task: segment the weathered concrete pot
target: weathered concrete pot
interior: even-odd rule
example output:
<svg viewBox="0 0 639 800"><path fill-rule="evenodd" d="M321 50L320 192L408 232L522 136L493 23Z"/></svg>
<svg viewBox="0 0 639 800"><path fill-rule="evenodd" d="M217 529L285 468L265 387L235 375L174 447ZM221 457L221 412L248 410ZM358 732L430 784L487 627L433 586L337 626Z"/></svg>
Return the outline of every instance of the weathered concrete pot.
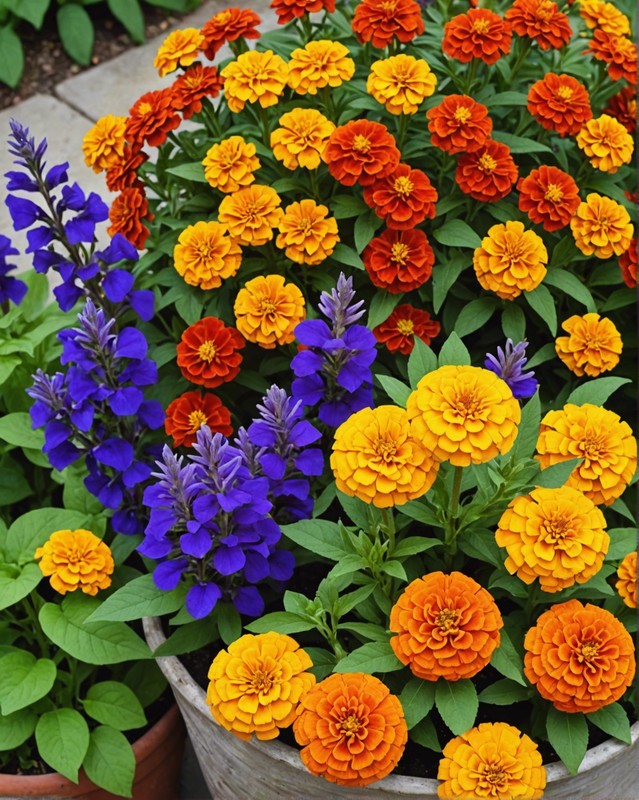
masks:
<svg viewBox="0 0 639 800"><path fill-rule="evenodd" d="M337 800L437 800L438 781L393 775L366 788L344 788L311 775L303 765L296 750L278 742L243 741L219 726L212 717L206 704L205 693L176 657L160 657L156 660L172 688L181 711L207 786L214 800ZM612 739L588 751L577 776L571 776L561 762L547 765L547 787L543 800L635 800L639 795L639 721L632 726L632 747ZM146 618L144 622L145 637L153 651L166 640L158 618Z"/></svg>

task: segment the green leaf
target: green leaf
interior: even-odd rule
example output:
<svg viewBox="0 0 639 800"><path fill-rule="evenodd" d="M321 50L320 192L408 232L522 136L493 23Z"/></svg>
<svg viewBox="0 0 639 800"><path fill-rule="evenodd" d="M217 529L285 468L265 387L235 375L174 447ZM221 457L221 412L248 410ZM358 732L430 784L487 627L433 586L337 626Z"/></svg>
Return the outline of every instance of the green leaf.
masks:
<svg viewBox="0 0 639 800"><path fill-rule="evenodd" d="M527 686L523 674L524 667L522 658L512 642L505 628L502 628L500 632L500 646L493 652L490 662L491 666L506 677L511 679L523 686Z"/></svg>
<svg viewBox="0 0 639 800"><path fill-rule="evenodd" d="M373 592L376 587L376 583L372 582L360 587L354 591L346 594L339 597L335 604L334 614L337 618L341 618L367 599Z"/></svg>
<svg viewBox="0 0 639 800"><path fill-rule="evenodd" d="M538 314L548 327L552 336L555 336L557 332L557 317L555 303L551 294L545 286L542 284L532 291L523 292L526 301L533 310Z"/></svg>
<svg viewBox="0 0 639 800"><path fill-rule="evenodd" d="M371 330L375 327L386 320L403 297L403 294L393 294L380 290L374 294L369 306L369 311L366 326Z"/></svg>
<svg viewBox="0 0 639 800"><path fill-rule="evenodd" d="M459 219L452 219L446 221L442 226L433 232L433 236L437 242L444 245L476 249L481 245L481 240L477 233L466 223Z"/></svg>
<svg viewBox="0 0 639 800"><path fill-rule="evenodd" d="M336 220L355 217L360 215L368 210L368 207L361 198L350 195L339 195L330 199L328 203L332 213Z"/></svg>
<svg viewBox="0 0 639 800"><path fill-rule="evenodd" d="M20 82L24 67L24 53L21 41L11 27L0 27L0 82L7 84L11 88L15 89ZM0 384L3 380L1 370L0 373Z"/></svg>
<svg viewBox="0 0 639 800"><path fill-rule="evenodd" d="M140 701L129 687L118 681L105 681L91 685L82 703L87 714L98 722L122 731L140 728L146 725L146 717Z"/></svg>
<svg viewBox="0 0 639 800"><path fill-rule="evenodd" d="M608 530L610 538L610 544L608 552L606 555L606 560L620 560L633 551L637 549L637 528L616 528ZM0 596L3 594L0 588Z"/></svg>
<svg viewBox="0 0 639 800"><path fill-rule="evenodd" d="M551 268L544 278L544 284L557 288L580 303L585 306L588 312L597 312L596 304L589 290L581 280L576 276L568 271L555 268Z"/></svg>
<svg viewBox="0 0 639 800"><path fill-rule="evenodd" d="M44 444L44 434L42 430L34 430L31 423L31 419L29 414L25 412L15 412L6 415L0 418L0 439L12 445L24 448L30 448L41 450Z"/></svg>
<svg viewBox="0 0 639 800"><path fill-rule="evenodd" d="M338 673L363 672L368 674L393 672L403 668L403 664L396 656L389 642L369 642L354 650L337 662L333 671Z"/></svg>
<svg viewBox="0 0 639 800"><path fill-rule="evenodd" d="M587 403L600 406L604 405L611 395L622 386L631 382L631 378L609 377L593 379L583 383L571 392L566 401L568 403L579 405Z"/></svg>
<svg viewBox="0 0 639 800"><path fill-rule="evenodd" d="M573 458L550 466L542 470L539 475L535 480L536 486L547 488L558 488L564 486L574 468L580 464L583 460Z"/></svg>
<svg viewBox="0 0 639 800"><path fill-rule="evenodd" d="M162 590L155 585L152 575L148 574L134 579L127 583L100 603L97 609L87 621L93 623L100 621L129 621L139 619L148 616L159 616L175 612L184 605L187 589L186 585L179 585L176 589L169 591Z"/></svg>
<svg viewBox="0 0 639 800"><path fill-rule="evenodd" d="M632 738L628 716L621 705L616 702L586 715L586 719L608 734L629 745L632 743Z"/></svg>
<svg viewBox="0 0 639 800"><path fill-rule="evenodd" d="M369 566L368 561L363 557L356 554L350 554L345 556L332 568L327 577L331 580L344 575L349 575L360 570L365 569Z"/></svg>
<svg viewBox="0 0 639 800"><path fill-rule="evenodd" d="M0 506L10 506L25 498L33 494L32 488L18 469L16 469L15 462L10 466L0 467Z"/></svg>
<svg viewBox="0 0 639 800"><path fill-rule="evenodd" d="M20 564L33 561L34 554L37 548L43 545L53 532L66 529L75 530L83 527L89 522L86 514L77 511L54 508L39 508L27 512L16 519L9 529L6 540L5 549L7 560Z"/></svg>
<svg viewBox="0 0 639 800"><path fill-rule="evenodd" d="M203 300L194 293L185 289L182 295L176 300L174 308L177 313L189 326L195 324L200 318L203 304Z"/></svg>
<svg viewBox="0 0 639 800"><path fill-rule="evenodd" d="M17 16L29 22L34 27L39 30L41 27L45 16L50 4L50 0L20 0L20 2L11 4L11 11Z"/></svg>
<svg viewBox="0 0 639 800"><path fill-rule="evenodd" d="M29 709L22 709L9 715L0 715L0 751L8 751L16 749L28 739L33 733L35 729L38 717L34 712Z"/></svg>
<svg viewBox="0 0 639 800"><path fill-rule="evenodd" d="M498 705L510 705L514 703L520 702L529 698L529 690L525 687L506 678L499 680L483 689L479 695L479 701L484 703Z"/></svg>
<svg viewBox="0 0 639 800"><path fill-rule="evenodd" d="M25 651L18 651L5 654L0 661L0 706L2 715L7 715L31 705L49 693L55 681L57 673L56 665L52 660L43 658L37 659L32 654Z"/></svg>
<svg viewBox="0 0 639 800"><path fill-rule="evenodd" d="M528 360L526 367L526 369L535 367L556 357L555 342L549 342L537 350Z"/></svg>
<svg viewBox="0 0 639 800"><path fill-rule="evenodd" d="M410 730L410 738L419 745L435 752L440 753L442 748L439 742L437 733L433 720L427 717Z"/></svg>
<svg viewBox="0 0 639 800"><path fill-rule="evenodd" d="M215 640L218 635L216 627L208 617L181 626L173 633L153 653L154 657L174 655L180 655L198 650L206 646Z"/></svg>
<svg viewBox="0 0 639 800"><path fill-rule="evenodd" d="M227 646L240 637L242 630L242 622L239 613L233 604L228 602L218 604L217 624L221 639Z"/></svg>
<svg viewBox="0 0 639 800"><path fill-rule="evenodd" d="M450 289L457 280L462 271L471 264L471 260L463 254L457 254L450 259L448 263L435 265L433 269L432 281L433 289L433 308L435 313L438 313Z"/></svg>
<svg viewBox="0 0 639 800"><path fill-rule="evenodd" d="M107 0L107 4L111 12L127 31L133 41L137 44L141 44L145 39L144 28L145 30L144 18L138 0Z"/></svg>
<svg viewBox="0 0 639 800"><path fill-rule="evenodd" d="M459 337L458 334L453 331L441 348L438 359L438 363L440 367L444 365L470 365L471 361L468 350Z"/></svg>
<svg viewBox="0 0 639 800"><path fill-rule="evenodd" d="M347 265L364 271L364 264L362 260L355 250L347 246L340 242L335 247L331 256L331 258L341 265Z"/></svg>
<svg viewBox="0 0 639 800"><path fill-rule="evenodd" d="M435 702L435 690L436 684L431 681L427 681L413 676L405 685L399 697L404 713L408 729L412 729L425 718L432 708Z"/></svg>
<svg viewBox="0 0 639 800"><path fill-rule="evenodd" d="M40 757L51 767L76 784L78 780L78 771L86 754L89 743L89 731L87 723L80 713L70 708L63 708L44 713L38 721L35 731L36 741Z"/></svg>
<svg viewBox="0 0 639 800"><path fill-rule="evenodd" d="M418 500L414 500L404 504L398 509L401 513L410 518L427 525L439 525L439 521L435 513L428 507Z"/></svg>
<svg viewBox="0 0 639 800"><path fill-rule="evenodd" d="M514 444L511 459L513 464L519 463L521 459L530 457L534 454L539 435L541 420L541 405L538 389L535 393L522 408L520 426L519 424L518 433Z"/></svg>
<svg viewBox="0 0 639 800"><path fill-rule="evenodd" d="M311 659L313 666L309 669L315 676L318 681L322 680L332 673L336 658L334 653L318 647L305 647L304 650Z"/></svg>
<svg viewBox="0 0 639 800"><path fill-rule="evenodd" d="M381 222L373 210L369 210L362 214L356 219L354 227L354 242L357 253L361 253L374 237L377 229Z"/></svg>
<svg viewBox="0 0 639 800"><path fill-rule="evenodd" d="M474 684L468 679L461 679L457 681L446 681L441 679L436 682L435 699L436 707L445 724L456 735L461 735L473 727L477 713L479 702Z"/></svg>
<svg viewBox="0 0 639 800"><path fill-rule="evenodd" d="M287 525L282 525L281 529L285 537L315 554L321 555L333 561L338 561L350 552L343 546L337 523L316 519L303 520Z"/></svg>
<svg viewBox="0 0 639 800"><path fill-rule="evenodd" d="M414 389L421 378L429 372L437 369L437 358L433 350L419 337L415 337L414 346L409 358L407 367L410 386Z"/></svg>
<svg viewBox="0 0 639 800"><path fill-rule="evenodd" d="M433 547L443 544L439 539L419 536L413 536L400 540L397 544L394 549L390 554L394 558L405 558L418 553L423 552Z"/></svg>
<svg viewBox="0 0 639 800"><path fill-rule="evenodd" d="M376 507L371 505L356 497L349 496L340 491L336 491L336 496L342 508L352 523L362 529L367 531L373 525L377 524L380 518L380 512Z"/></svg>
<svg viewBox="0 0 639 800"><path fill-rule="evenodd" d="M411 393L411 389L406 384L391 376L383 375L376 375L375 377L388 397L397 405L405 408L407 400Z"/></svg>
<svg viewBox="0 0 639 800"><path fill-rule="evenodd" d="M132 788L135 771L135 758L131 745L122 732L106 726L100 726L91 732L88 749L82 765L88 776L95 784L112 793L126 797L132 797Z"/></svg>
<svg viewBox="0 0 639 800"><path fill-rule="evenodd" d="M525 329L526 323L525 316L521 308L513 302L505 304L502 312L501 319L502 331L507 338L511 338L515 342L522 341L525 335Z"/></svg>
<svg viewBox="0 0 639 800"><path fill-rule="evenodd" d="M380 570L384 573L403 581L407 581L408 579L404 568L400 561L392 560L388 560L381 563Z"/></svg>
<svg viewBox="0 0 639 800"><path fill-rule="evenodd" d="M588 726L583 714L579 713L567 713L559 711L550 705L546 721L546 730L549 742L571 774L576 774L586 752L588 743Z"/></svg>
<svg viewBox="0 0 639 800"><path fill-rule="evenodd" d="M74 3L61 6L57 11L57 29L64 48L70 57L79 64L89 65L94 43L94 31L93 24L89 15L83 7Z"/></svg>
<svg viewBox="0 0 639 800"><path fill-rule="evenodd" d="M492 134L492 138L496 141L506 144L513 153L522 153L543 152L552 153L551 148L533 139L526 137L522 137L500 131L493 130Z"/></svg>
<svg viewBox="0 0 639 800"><path fill-rule="evenodd" d="M245 626L246 630L258 634L262 633L275 632L288 635L305 631L311 630L316 628L316 622L310 619L306 618L294 613L283 611L285 612L274 612L266 614L250 623Z"/></svg>
<svg viewBox="0 0 639 800"><path fill-rule="evenodd" d="M348 630L365 639L380 642L387 642L390 636L389 632L385 630L382 626L373 623L361 622L344 622L337 625L338 630Z"/></svg>
<svg viewBox="0 0 639 800"><path fill-rule="evenodd" d="M192 162L167 168L166 172L172 175L191 181L209 184L204 173L204 165L200 162ZM124 2L128 2L128 0L124 0Z"/></svg>
<svg viewBox="0 0 639 800"><path fill-rule="evenodd" d="M491 298L480 298L471 301L463 307L455 323L454 329L458 336L461 338L477 330L486 324L497 308L497 303Z"/></svg>
<svg viewBox="0 0 639 800"><path fill-rule="evenodd" d="M510 107L514 105L522 106L526 106L528 101L527 94L514 91L505 91L489 96L488 101L492 107L501 106L506 106Z"/></svg>

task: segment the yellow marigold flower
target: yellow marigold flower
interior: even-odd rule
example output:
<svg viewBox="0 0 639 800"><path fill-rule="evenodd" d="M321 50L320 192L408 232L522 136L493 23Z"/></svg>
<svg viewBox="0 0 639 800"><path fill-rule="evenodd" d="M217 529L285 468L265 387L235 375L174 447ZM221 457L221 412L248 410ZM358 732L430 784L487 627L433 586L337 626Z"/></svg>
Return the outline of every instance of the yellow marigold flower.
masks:
<svg viewBox="0 0 639 800"><path fill-rule="evenodd" d="M339 240L337 221L331 217L327 217L329 210L325 205L318 205L313 199L305 199L300 202L293 203L287 207L279 224L280 233L276 240L276 244L279 248L284 249L288 258L297 263L311 265L317 265L330 256Z"/></svg>
<svg viewBox="0 0 639 800"><path fill-rule="evenodd" d="M284 634L270 632L258 635L245 634L215 656L208 673L209 681L206 700L213 717L223 727L244 740L249 740L253 732L259 740L275 739L281 730L291 725L295 719L299 702L315 684L315 676L308 671L313 665L309 656L294 639Z"/></svg>
<svg viewBox="0 0 639 800"><path fill-rule="evenodd" d="M288 68L283 59L270 50L263 52L249 50L227 65L220 73L224 80L224 92L229 109L234 112L238 112L242 110L247 102L254 103L258 102L263 109L277 103L285 88L288 77Z"/></svg>
<svg viewBox="0 0 639 800"><path fill-rule="evenodd" d="M437 79L426 61L404 54L400 54L383 60L378 60L371 65L371 70L367 82L367 91L392 114L415 114L423 100L433 94L437 83Z"/></svg>
<svg viewBox="0 0 639 800"><path fill-rule="evenodd" d="M273 229L278 226L284 213L280 207L281 199L275 190L265 185L253 184L223 198L218 209L218 216L219 222L226 226L231 236L238 244L257 246L264 244L274 238Z"/></svg>
<svg viewBox="0 0 639 800"><path fill-rule="evenodd" d="M200 221L182 231L175 246L173 254L175 268L188 284L207 290L219 287L223 280L236 274L240 266L242 258L241 248L228 236L226 227L214 221Z"/></svg>
<svg viewBox="0 0 639 800"><path fill-rule="evenodd" d="M110 168L119 164L123 158L126 143L125 134L127 116L116 116L109 114L99 119L83 138L82 147L85 164L97 173Z"/></svg>
<svg viewBox="0 0 639 800"><path fill-rule="evenodd" d="M588 28L593 29L597 28L605 32L615 36L625 36L629 34L631 30L629 18L624 14L612 3L601 0L578 0L579 4L579 11L580 15L586 24Z"/></svg>
<svg viewBox="0 0 639 800"><path fill-rule="evenodd" d="M573 471L565 485L579 490L597 505L609 505L622 494L635 473L637 462L637 442L629 425L615 413L599 406L587 403L580 406L569 403L560 410L549 411L542 420L537 445L537 458L542 469L567 460L579 458L584 460Z"/></svg>
<svg viewBox="0 0 639 800"><path fill-rule="evenodd" d="M525 230L523 223L516 221L509 221L504 224L497 224L491 227L478 248L474 251L473 264L478 281L483 288L496 294L503 299L512 300L524 291L532 291L541 283L547 272L548 253L541 237L532 230Z"/></svg>
<svg viewBox="0 0 639 800"><path fill-rule="evenodd" d="M446 365L425 375L408 398L407 411L415 436L440 461L448 461L457 466L466 466L472 463L483 463L510 450L514 442L521 417L520 406L505 381L489 370L472 366Z"/></svg>
<svg viewBox="0 0 639 800"><path fill-rule="evenodd" d="M300 166L313 170L319 166L328 140L331 134L335 129L335 125L316 109L307 109L297 108L281 116L279 121L280 127L271 133L270 143L274 156L283 163L286 168L293 170Z"/></svg>
<svg viewBox="0 0 639 800"><path fill-rule="evenodd" d="M385 405L374 409L364 408L352 415L336 429L330 462L339 490L350 496L355 496L378 507L383 508L402 504L425 494L434 482L438 469L438 464L424 447L412 429L405 410L397 406Z"/></svg>
<svg viewBox="0 0 639 800"><path fill-rule="evenodd" d="M49 577L52 588L63 595L78 589L89 595L96 595L98 590L110 587L114 564L110 548L92 532L84 529L62 530L54 532L44 544L36 549L34 559L41 559L39 566L44 576Z"/></svg>
<svg viewBox="0 0 639 800"><path fill-rule="evenodd" d="M623 345L620 334L613 322L607 318L602 318L596 313L588 313L582 316L574 315L562 323L562 328L569 333L569 336L558 337L555 342L555 348L558 356L568 368L578 376L587 375L595 378L605 371L613 369L619 362L619 355L622 351Z"/></svg>
<svg viewBox="0 0 639 800"><path fill-rule="evenodd" d="M594 255L600 258L606 259L615 255L620 256L629 249L634 230L629 213L622 205L607 197L594 193L589 193L585 202L580 203L570 222L571 230L577 246L585 255Z"/></svg>
<svg viewBox="0 0 639 800"><path fill-rule="evenodd" d="M300 289L293 284L286 284L283 276L272 274L265 276L259 276L249 281L238 293L234 306L234 311L236 318L236 328L246 340L256 343L264 349L272 349L277 345L288 344L294 340L294 330L297 324L305 318L305 301Z"/></svg>
<svg viewBox="0 0 639 800"><path fill-rule="evenodd" d="M256 155L256 146L252 143L246 142L242 136L234 135L215 144L208 150L202 162L205 169L205 177L209 184L223 193L232 193L253 183L255 179L254 172L262 166Z"/></svg>
<svg viewBox="0 0 639 800"><path fill-rule="evenodd" d="M637 551L635 550L625 556L617 570L618 581L614 584L617 591L627 606L631 608L637 608Z"/></svg>
<svg viewBox="0 0 639 800"><path fill-rule="evenodd" d="M171 32L161 44L154 61L154 65L158 70L160 76L162 77L176 70L178 66L187 67L193 64L198 57L201 49L205 42L205 38L197 28L190 27Z"/></svg>
<svg viewBox="0 0 639 800"><path fill-rule="evenodd" d="M553 593L573 585L586 582L601 569L610 542L603 513L586 497L575 489L565 486L560 488L537 488L528 495L515 498L500 518L495 536L497 544L508 551L505 568L529 585L538 577L542 591Z"/></svg>
<svg viewBox="0 0 639 800"><path fill-rule="evenodd" d="M621 165L631 163L634 146L633 138L624 125L613 117L605 114L587 121L577 134L576 140L579 147L589 159L592 166L604 172L615 173Z"/></svg>
<svg viewBox="0 0 639 800"><path fill-rule="evenodd" d="M297 49L292 52L288 65L288 85L299 94L308 94L315 95L319 89L329 86L334 88L349 80L353 76L355 69L355 63L349 56L349 50L341 43L329 40L310 41L304 48Z"/></svg>
<svg viewBox="0 0 639 800"><path fill-rule="evenodd" d="M520 800L535 800L542 797L546 783L546 773L537 744L515 727L503 722L486 722L449 741L443 749L437 776L441 782L438 788L438 796L444 800L452 800L456 798L516 798Z"/></svg>

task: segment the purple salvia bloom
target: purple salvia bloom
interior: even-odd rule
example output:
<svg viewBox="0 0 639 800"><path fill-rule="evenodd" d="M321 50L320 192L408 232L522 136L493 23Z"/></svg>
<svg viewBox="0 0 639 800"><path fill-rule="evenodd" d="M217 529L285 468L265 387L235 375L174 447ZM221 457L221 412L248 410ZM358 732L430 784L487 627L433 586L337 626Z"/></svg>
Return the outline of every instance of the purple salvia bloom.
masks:
<svg viewBox="0 0 639 800"><path fill-rule="evenodd" d="M517 399L525 399L534 395L538 386L538 382L534 377L534 371L524 373L523 368L527 361L525 351L528 344L526 341L519 342L515 345L512 339L508 338L504 348L497 347L497 356L486 354L485 367L495 373L506 382Z"/></svg>
<svg viewBox="0 0 639 800"><path fill-rule="evenodd" d="M345 278L344 273L340 273L335 287L330 294L322 292L318 306L319 310L331 321L333 336L337 338L341 336L346 328L364 315L365 311L362 307L364 302L363 300L353 303L355 293L352 286L352 277Z"/></svg>
<svg viewBox="0 0 639 800"><path fill-rule="evenodd" d="M8 274L12 270L16 269L16 265L7 263L7 257L20 254L18 250L12 246L9 238L0 234L0 304L4 304L10 301L17 305L22 301L27 291L27 285L22 281Z"/></svg>

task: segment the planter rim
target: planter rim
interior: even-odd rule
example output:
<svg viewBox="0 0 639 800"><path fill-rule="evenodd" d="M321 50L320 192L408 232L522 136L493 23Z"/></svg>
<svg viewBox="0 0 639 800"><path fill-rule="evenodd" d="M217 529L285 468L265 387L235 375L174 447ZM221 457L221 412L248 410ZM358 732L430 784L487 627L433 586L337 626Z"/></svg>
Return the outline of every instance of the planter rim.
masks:
<svg viewBox="0 0 639 800"><path fill-rule="evenodd" d="M206 702L206 692L198 685L177 656L160 656L155 658L172 687L181 694L186 701L207 716L215 726L220 727L216 720L209 714ZM578 775L596 768L639 741L639 720L631 726L631 746L612 738L588 750L578 770ZM428 792L436 794L439 781L428 778L419 778L411 776L391 775L376 783L375 787L386 791L410 796ZM246 744L257 749L270 756L273 760L285 763L301 773L308 774L301 760L294 756L298 753L294 749L275 740L262 743L253 736ZM143 625L148 644L153 651L166 640L159 617L148 617L143 619ZM547 783L572 776L562 762L545 763Z"/></svg>

